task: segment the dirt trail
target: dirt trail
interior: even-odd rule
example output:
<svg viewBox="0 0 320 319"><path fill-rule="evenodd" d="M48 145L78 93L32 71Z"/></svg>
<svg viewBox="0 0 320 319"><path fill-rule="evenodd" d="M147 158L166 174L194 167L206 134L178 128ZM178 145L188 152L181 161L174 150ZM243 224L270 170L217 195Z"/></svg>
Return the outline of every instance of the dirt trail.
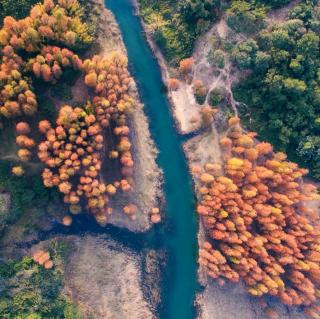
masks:
<svg viewBox="0 0 320 319"><path fill-rule="evenodd" d="M194 78L202 81L208 88L208 93L205 101L208 103L211 91L218 88L223 88L225 92L228 101L235 115L238 115L237 107L239 103L234 99L232 91L232 86L238 79L237 75L233 69L231 63L225 54L225 65L223 69L215 70L209 63L207 57L211 48L212 39L215 35L223 39L227 39L232 31L227 25L224 16L196 43L193 57L195 61L194 74Z"/></svg>
<svg viewBox="0 0 320 319"><path fill-rule="evenodd" d="M267 16L267 21L269 25L274 25L274 24L283 22L286 18L289 11L295 6L301 2L301 0L292 0L287 6L274 10L271 11Z"/></svg>

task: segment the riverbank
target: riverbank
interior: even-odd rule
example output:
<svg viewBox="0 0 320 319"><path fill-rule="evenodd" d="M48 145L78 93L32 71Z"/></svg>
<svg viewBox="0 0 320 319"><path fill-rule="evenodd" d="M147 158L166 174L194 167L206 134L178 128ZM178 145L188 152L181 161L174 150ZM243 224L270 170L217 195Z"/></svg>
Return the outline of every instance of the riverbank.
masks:
<svg viewBox="0 0 320 319"><path fill-rule="evenodd" d="M131 319L154 319L157 304L152 304L144 297L142 277L143 270L142 266L146 257L146 253L139 253L125 247L110 238L103 236L95 236L87 235L82 238L75 236L67 237L67 240L72 242L73 246L73 253L66 262L66 266L64 280L66 293L70 298L76 302L84 314L90 314L96 319L111 319L116 318ZM157 276L157 268L154 275Z"/></svg>
<svg viewBox="0 0 320 319"><path fill-rule="evenodd" d="M115 204L114 211L108 219L108 223L118 227L125 228L134 232L141 232L149 230L152 226L150 219L152 208L160 206L163 200L162 183L162 173L156 162L158 152L150 134L149 125L148 120L144 112L144 107L140 100L136 84L133 80L130 91L136 102L134 111L128 117L128 122L130 129L130 140L132 144L132 149L133 159L135 164L133 177L134 181L133 191L119 196ZM102 56L106 56L113 52L120 52L127 57L127 53L119 27L112 13L105 6L103 0L90 0L93 12L97 12L97 20L96 43L93 48L94 53ZM122 212L122 208L129 203L132 203L138 207L138 213L132 218Z"/></svg>
<svg viewBox="0 0 320 319"><path fill-rule="evenodd" d="M199 116L200 106L196 103L191 86L186 83L181 82L178 89L174 91L167 91L167 97L170 105L177 129L180 134L188 134L197 131L201 125L201 117ZM152 34L148 29L148 27L141 17L140 20L145 34L145 38L157 61L161 71L162 80L164 84L167 84L169 79L175 76L177 72L174 68L169 66L157 44L154 42ZM133 0L136 15L139 16L139 12L140 10L138 0Z"/></svg>

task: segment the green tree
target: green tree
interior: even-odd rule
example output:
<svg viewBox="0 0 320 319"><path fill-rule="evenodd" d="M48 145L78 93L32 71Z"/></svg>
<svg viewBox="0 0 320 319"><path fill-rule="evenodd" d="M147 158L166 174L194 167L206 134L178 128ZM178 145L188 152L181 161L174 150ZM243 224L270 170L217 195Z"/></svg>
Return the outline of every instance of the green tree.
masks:
<svg viewBox="0 0 320 319"><path fill-rule="evenodd" d="M215 66L221 69L223 69L225 65L225 55L223 51L219 49L215 50L210 50L207 57L209 63L213 66Z"/></svg>
<svg viewBox="0 0 320 319"><path fill-rule="evenodd" d="M254 67L256 58L256 54L258 50L258 46L256 41L252 39L251 39L241 42L241 43L235 47L232 53L233 59L240 69L246 69Z"/></svg>
<svg viewBox="0 0 320 319"><path fill-rule="evenodd" d="M5 16L11 16L17 19L20 19L25 17L28 16L31 7L39 1L35 0L1 0L0 3L0 27L2 24L2 22Z"/></svg>
<svg viewBox="0 0 320 319"><path fill-rule="evenodd" d="M262 29L266 24L265 20L266 16L265 9L263 5L259 6L255 5L252 3L242 0L233 1L231 7L227 11L227 22L230 27L235 30L239 32L248 33L253 33L258 31Z"/></svg>

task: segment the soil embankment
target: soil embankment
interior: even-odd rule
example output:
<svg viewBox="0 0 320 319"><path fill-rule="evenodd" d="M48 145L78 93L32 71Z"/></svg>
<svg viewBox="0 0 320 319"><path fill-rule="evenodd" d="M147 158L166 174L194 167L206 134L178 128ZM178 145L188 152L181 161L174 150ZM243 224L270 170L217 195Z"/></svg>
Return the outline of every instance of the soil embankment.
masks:
<svg viewBox="0 0 320 319"><path fill-rule="evenodd" d="M151 228L150 216L151 208L159 206L159 200L162 196L161 186L162 180L162 173L156 162L157 150L150 134L148 120L144 112L143 105L140 101L136 85L134 81L130 91L137 101L135 109L129 117L130 135L133 151L133 157L135 165L134 172L134 185L133 192L120 198L116 204L114 211L109 219L109 223L119 227L126 228L132 231L137 232L145 231ZM98 54L104 56L116 51L123 53L127 56L127 54L119 28L112 13L105 6L102 0L91 0L96 12L99 12L97 26L98 24L97 37L97 46L96 50ZM122 207L128 203L136 204L139 210L134 219L130 218L122 212Z"/></svg>

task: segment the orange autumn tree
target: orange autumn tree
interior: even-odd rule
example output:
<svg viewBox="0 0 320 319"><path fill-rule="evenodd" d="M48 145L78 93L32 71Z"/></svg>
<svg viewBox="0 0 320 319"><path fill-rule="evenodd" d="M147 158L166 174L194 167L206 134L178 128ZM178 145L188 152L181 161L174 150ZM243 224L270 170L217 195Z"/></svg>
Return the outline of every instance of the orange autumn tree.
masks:
<svg viewBox="0 0 320 319"><path fill-rule="evenodd" d="M179 89L179 84L180 84L178 79L174 78L169 78L167 82L168 87L170 91L175 91Z"/></svg>
<svg viewBox="0 0 320 319"><path fill-rule="evenodd" d="M6 17L3 22L3 26L0 33L0 116L7 118L26 115L33 115L37 109L37 100L32 85L32 78L29 73L30 67L36 77L41 77L46 81L54 82L61 74L61 67L65 67L71 64L74 68L78 68L82 65L76 55L64 48L61 49L61 53L55 51L58 49L54 47L46 47L48 42L53 42L62 46L74 49L88 45L93 41L87 25L81 22L82 12L80 5L76 0L60 0L55 3L51 0L45 0L43 4L39 4L33 7L29 16L24 19L16 20L11 17ZM22 56L31 56L29 61L23 60ZM32 56L39 53L43 53L34 58Z"/></svg>
<svg viewBox="0 0 320 319"><path fill-rule="evenodd" d="M77 107L73 108L67 105L61 108L57 119L55 128L51 128L46 131L46 140L39 145L39 151L38 155L41 161L45 163L48 167L44 170L42 174L45 186L50 187L57 186L60 192L64 194L64 202L73 205L79 205L81 198L85 200L86 206L100 221L105 218L106 206L108 199L105 185L100 181L99 174L101 167L101 154L104 139L101 133L101 128L94 115L88 114L83 108ZM71 180L76 178L79 182L76 183Z"/></svg>
<svg viewBox="0 0 320 319"><path fill-rule="evenodd" d="M112 126L114 134L118 143L118 147L110 152L109 157L115 159L119 159L120 163L122 167L121 171L124 178L120 184L122 189L129 189L130 187L134 164L131 152L131 144L129 140L129 135L130 131L127 122L127 117L134 108L134 100L131 95L131 90L132 80L127 69L127 58L118 53L113 53L104 58L97 56L90 60L85 60L83 64L85 75L85 82L92 90L92 104L96 116L101 126L105 128Z"/></svg>
<svg viewBox="0 0 320 319"><path fill-rule="evenodd" d="M307 172L296 164L286 160L286 155L282 153L274 153L270 143L258 143L254 138L256 133L244 133L240 127L238 118L230 118L228 134L220 140L225 162L223 166L207 162L202 171L194 170L198 175L200 199L197 209L206 230L207 240L199 250L199 262L206 270L208 276L214 279L221 278L235 282L244 281L250 294L257 297L268 295L277 296L285 305L302 305L310 308L305 311L313 313L320 293L320 232L318 215L307 205L308 201L317 198L314 185L303 183L303 177Z"/></svg>
<svg viewBox="0 0 320 319"><path fill-rule="evenodd" d="M46 82L56 83L63 74L64 69L68 68L72 68L75 70L80 70L82 66L82 62L80 58L75 54L71 51L65 48L62 49L58 47L46 46L41 51L41 55L37 55L37 57L29 60L27 67L38 78L42 78Z"/></svg>
<svg viewBox="0 0 320 319"><path fill-rule="evenodd" d="M192 72L194 64L194 60L191 56L190 58L187 58L180 61L179 66L179 70L182 75L187 75Z"/></svg>
<svg viewBox="0 0 320 319"><path fill-rule="evenodd" d="M111 197L120 192L131 192L133 185L134 160L131 152L130 131L127 119L134 107L135 102L132 94L133 84L127 68L127 58L121 53L112 53L103 58L98 56L82 61L74 51L89 45L92 41L88 26L81 21L82 10L77 0L46 0L41 4L35 5L27 18L19 20L6 16L0 35L0 115L1 119L18 117L24 120L16 125L16 142L19 147L18 156L21 162L26 162L31 160L36 142L32 137L35 133L30 129L25 116L35 114L37 110L37 98L33 86L34 81L56 84L68 69L75 70L80 74L79 85L88 86L88 100L84 100L81 106L73 107L67 105L59 106L59 114L54 125L44 118L37 125L44 139L38 146L38 157L46 166L42 175L46 187L57 187L68 205L72 214L78 214L84 209L93 214L98 222L104 226L107 222L107 217L112 211ZM104 181L101 175L102 160L106 153L119 169L117 180ZM22 175L23 168L17 165L12 172L17 175ZM62 222L69 226L73 219L66 215ZM124 213L135 205L125 202L123 208ZM130 209L128 215L133 219L137 209ZM107 141L110 136L112 149L108 149Z"/></svg>
<svg viewBox="0 0 320 319"><path fill-rule="evenodd" d="M81 69L84 74L83 81L89 88L89 99L84 107L75 107L65 106L61 109L54 130L49 122L44 120L39 123L39 130L46 135L46 141L40 144L38 156L47 166L43 173L44 184L49 187L58 187L59 191L64 194L64 201L70 205L70 212L76 214L81 211L80 205L84 205L94 216L101 225L105 225L112 210L111 196L116 195L118 191L127 192L132 190L133 184L132 176L134 163L131 152L131 144L129 138L130 129L127 125L127 115L134 109L134 100L131 96L130 88L131 80L127 68L127 59L119 53L113 53L104 58L96 56L81 63ZM117 144L116 148L110 152L112 160L118 161L121 168L122 179L108 184L103 183L100 173L101 162L106 143L105 138L107 131L110 135L110 128ZM124 213L133 218L138 209L127 209L135 206L130 203L123 208Z"/></svg>

